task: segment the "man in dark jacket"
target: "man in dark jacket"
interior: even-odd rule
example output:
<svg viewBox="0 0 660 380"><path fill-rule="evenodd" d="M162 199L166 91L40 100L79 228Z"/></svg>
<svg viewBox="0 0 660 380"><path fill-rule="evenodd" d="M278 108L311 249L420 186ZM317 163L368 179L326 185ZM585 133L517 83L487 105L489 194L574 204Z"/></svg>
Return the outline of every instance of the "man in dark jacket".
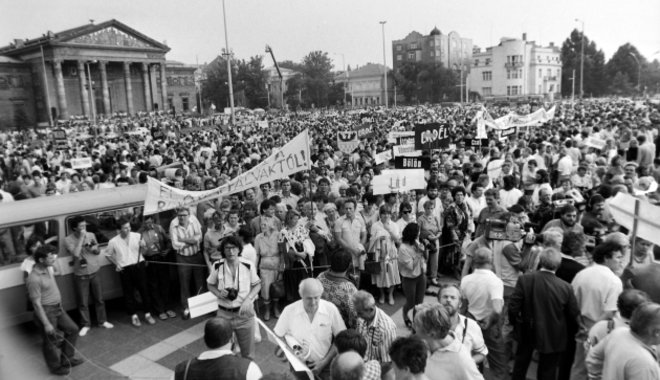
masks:
<svg viewBox="0 0 660 380"><path fill-rule="evenodd" d="M196 358L193 358L178 364L175 369L175 380L229 379L234 380L257 380L262 377L262 373L258 366L253 361L233 354L231 347L231 339L233 331L230 321L222 318L213 318L206 323L204 333L204 341L209 350L202 353Z"/></svg>
<svg viewBox="0 0 660 380"><path fill-rule="evenodd" d="M509 321L515 321L518 337L518 350L516 354L512 380L524 380L535 348L540 353L537 375L537 380L556 379L562 355L567 346L568 340L573 338L567 332L576 330L571 326L576 324L579 313L577 302L570 284L556 277L555 273L561 262L562 257L558 250L551 248L546 248L541 253L539 263L539 270L522 276L518 280L517 284L509 304Z"/></svg>

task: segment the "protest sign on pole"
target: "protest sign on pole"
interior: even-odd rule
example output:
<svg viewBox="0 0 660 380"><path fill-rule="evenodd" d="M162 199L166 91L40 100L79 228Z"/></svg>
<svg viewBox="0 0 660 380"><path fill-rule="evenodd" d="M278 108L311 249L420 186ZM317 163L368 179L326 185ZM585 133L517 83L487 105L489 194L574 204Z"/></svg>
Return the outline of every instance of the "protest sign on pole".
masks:
<svg viewBox="0 0 660 380"><path fill-rule="evenodd" d="M650 204L648 201L637 198L629 194L618 192L616 196L610 201L609 205L612 216L616 223L631 231L635 230L636 236L644 239L656 245L660 245L660 223L657 216L660 215L660 207Z"/></svg>
<svg viewBox="0 0 660 380"><path fill-rule="evenodd" d="M357 138L360 139L365 139L375 137L374 126L370 124L364 124L354 130L357 132Z"/></svg>
<svg viewBox="0 0 660 380"><path fill-rule="evenodd" d="M400 138L409 138L409 137L414 139L415 133L414 131L404 131L398 132L394 131L396 132L389 132L387 135L387 142L392 144L403 145L407 145L400 143L399 137Z"/></svg>
<svg viewBox="0 0 660 380"><path fill-rule="evenodd" d="M392 147L392 154L394 158L402 156L411 157L418 157L422 155L422 151L420 150L415 149L415 146L411 144L412 145L397 145Z"/></svg>
<svg viewBox="0 0 660 380"><path fill-rule="evenodd" d="M588 147L590 147L601 150L605 147L607 143L605 140L598 138L594 136L589 136L588 138L584 140L584 145Z"/></svg>
<svg viewBox="0 0 660 380"><path fill-rule="evenodd" d="M423 169L396 169L394 170L383 170L380 175L376 175L373 179L373 191L374 195L377 195L402 192L419 189L424 189L426 186Z"/></svg>
<svg viewBox="0 0 660 380"><path fill-rule="evenodd" d="M474 139L464 139L464 142L465 148L476 147L480 147L487 146L489 145L488 140L489 139L484 139L476 138Z"/></svg>
<svg viewBox="0 0 660 380"><path fill-rule="evenodd" d="M395 169L420 169L430 170L430 157L395 157Z"/></svg>
<svg viewBox="0 0 660 380"><path fill-rule="evenodd" d="M309 145L309 133L305 130L280 149L275 149L273 154L247 172L239 176L217 188L204 191L186 191L165 184L151 177L148 178L147 191L144 208L144 214L148 215L180 207L187 207L205 201L214 199L242 191L276 179L280 179L304 170L311 170L311 163Z"/></svg>
<svg viewBox="0 0 660 380"><path fill-rule="evenodd" d="M70 161L72 170L73 169L78 169L91 168L92 166L92 159L89 157L83 157L79 158L72 158Z"/></svg>
<svg viewBox="0 0 660 380"><path fill-rule="evenodd" d="M358 135L356 131L348 131L346 132L337 132L337 144L340 151L349 154L353 152L359 145Z"/></svg>
<svg viewBox="0 0 660 380"><path fill-rule="evenodd" d="M415 143L414 145L416 150L433 149L439 149L446 148L450 145L449 128L447 124L430 123L426 124L416 124L414 134Z"/></svg>
<svg viewBox="0 0 660 380"><path fill-rule="evenodd" d="M386 150L375 155L375 159L376 165L379 165L383 163L392 159L393 158L392 151L393 150Z"/></svg>

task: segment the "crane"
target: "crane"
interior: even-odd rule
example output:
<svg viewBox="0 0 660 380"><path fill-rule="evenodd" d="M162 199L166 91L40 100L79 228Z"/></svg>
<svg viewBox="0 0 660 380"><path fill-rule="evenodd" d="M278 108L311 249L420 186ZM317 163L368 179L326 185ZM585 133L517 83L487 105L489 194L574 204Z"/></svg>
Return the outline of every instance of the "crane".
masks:
<svg viewBox="0 0 660 380"><path fill-rule="evenodd" d="M284 94L283 80L283 76L274 55L272 48L268 45L266 45L265 52L270 54L280 80L280 90L281 106L283 110L284 108L284 99L283 92Z"/></svg>

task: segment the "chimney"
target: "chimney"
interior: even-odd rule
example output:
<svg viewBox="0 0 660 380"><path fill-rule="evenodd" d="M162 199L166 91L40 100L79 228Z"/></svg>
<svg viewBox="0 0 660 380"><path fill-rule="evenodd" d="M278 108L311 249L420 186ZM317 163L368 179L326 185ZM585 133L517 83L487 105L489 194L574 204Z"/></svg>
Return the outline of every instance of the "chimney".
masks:
<svg viewBox="0 0 660 380"><path fill-rule="evenodd" d="M549 45L550 47L554 47L554 42L550 42Z"/></svg>
<svg viewBox="0 0 660 380"><path fill-rule="evenodd" d="M527 35L528 34L524 33L522 35L522 40L525 41L527 40Z"/></svg>

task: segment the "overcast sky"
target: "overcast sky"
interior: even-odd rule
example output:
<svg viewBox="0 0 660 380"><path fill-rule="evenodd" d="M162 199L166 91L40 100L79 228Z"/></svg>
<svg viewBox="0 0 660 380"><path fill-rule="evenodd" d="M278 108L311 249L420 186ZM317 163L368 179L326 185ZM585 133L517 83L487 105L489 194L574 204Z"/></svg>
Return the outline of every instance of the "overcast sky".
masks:
<svg viewBox="0 0 660 380"><path fill-rule="evenodd" d="M297 62L310 51L321 50L330 53L337 69L342 69L342 53L346 65L363 65L368 62L383 63L383 46L380 21L387 21L385 28L387 63L391 68L391 40L404 38L413 29L425 35L436 25L444 34L455 31L481 48L496 45L501 37L520 37L526 31L529 40L546 45L551 41L560 46L574 28L582 28L576 18L584 20L586 36L595 41L608 60L619 46L627 42L633 43L648 60L660 59L660 0L586 0L531 1L527 0L377 0L226 0L229 45L239 59L264 54L264 44L270 44L278 61L289 59ZM221 0L0 0L0 46L5 46L16 38L36 38L49 30L56 32L88 23L91 18L97 23L114 18L159 41L166 41L171 48L168 59L194 64L198 56L200 63L211 61L225 47ZM265 65L270 66L272 61L266 56Z"/></svg>

